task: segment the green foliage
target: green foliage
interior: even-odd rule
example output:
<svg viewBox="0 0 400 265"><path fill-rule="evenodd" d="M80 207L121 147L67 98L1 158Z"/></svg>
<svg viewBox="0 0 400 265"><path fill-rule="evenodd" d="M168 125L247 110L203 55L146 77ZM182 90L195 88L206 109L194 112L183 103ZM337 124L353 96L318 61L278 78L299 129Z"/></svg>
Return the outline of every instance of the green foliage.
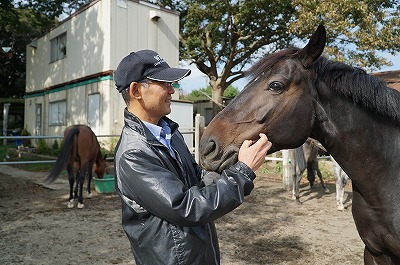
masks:
<svg viewBox="0 0 400 265"><path fill-rule="evenodd" d="M8 149L13 148L15 148L15 145L8 144L10 145L0 145L0 161L4 161L5 158L6 160L6 154L7 156Z"/></svg>
<svg viewBox="0 0 400 265"><path fill-rule="evenodd" d="M206 100L211 98L212 94L210 85L205 88L201 88L196 90L192 90L188 95L184 96L184 100L185 99L192 101Z"/></svg>
<svg viewBox="0 0 400 265"><path fill-rule="evenodd" d="M319 160L319 168L324 179L329 180L335 180L334 171L332 167L330 168L328 167L328 163L329 165L331 161L328 162L328 160Z"/></svg>
<svg viewBox="0 0 400 265"><path fill-rule="evenodd" d="M23 164L13 165L13 167L20 168L20 169L32 172L49 172L53 166L53 164L49 163L38 163L36 164ZM18 161L22 161L24 160L20 160ZM28 161L31 160L30 158Z"/></svg>
<svg viewBox="0 0 400 265"><path fill-rule="evenodd" d="M193 90L187 95L182 98L188 100L192 101L207 100L212 98L212 91L211 86L206 86L208 87L197 89L198 90ZM239 93L239 90L231 85L224 91L224 97L233 98Z"/></svg>
<svg viewBox="0 0 400 265"><path fill-rule="evenodd" d="M40 36L56 25L58 22L57 18L62 15L69 15L81 6L90 2L90 0L32 0L28 1L22 0L16 0L12 1L2 1L0 4L0 43L1 47L11 47L11 51L6 54L0 53L0 65L3 65L0 69L0 92L3 98L14 97L21 98L25 93L26 63L26 46L35 38Z"/></svg>
<svg viewBox="0 0 400 265"><path fill-rule="evenodd" d="M23 146L30 147L31 145L31 139L22 139ZM25 127L23 130L22 128L21 135L22 136L29 136L31 135Z"/></svg>
<svg viewBox="0 0 400 265"><path fill-rule="evenodd" d="M59 144L57 140L55 140L52 146L51 153L50 151L51 155L58 156L58 153L59 155L61 149L60 148Z"/></svg>
<svg viewBox="0 0 400 265"><path fill-rule="evenodd" d="M18 0L16 2L20 7L33 9L36 12L44 15L52 19L55 19L63 15L70 15L78 9L84 5L90 2L92 0L32 0L28 1Z"/></svg>
<svg viewBox="0 0 400 265"><path fill-rule="evenodd" d="M114 155L115 148L119 140L119 137L111 137L110 140L110 144L109 149L107 153L112 156Z"/></svg>
<svg viewBox="0 0 400 265"><path fill-rule="evenodd" d="M43 139L39 139L37 145L37 153L40 154L47 154L49 153L49 149L47 144L45 140Z"/></svg>
<svg viewBox="0 0 400 265"><path fill-rule="evenodd" d="M230 98L234 98L239 92L238 88L234 87L231 85L229 86L225 89L225 90L223 94L224 97Z"/></svg>
<svg viewBox="0 0 400 265"><path fill-rule="evenodd" d="M393 54L400 52L400 13L400 2L389 0L363 0L359 1L347 0L317 1L301 0L294 0L292 5L296 6L296 19L289 24L289 31L292 32L301 39L307 38L311 32L315 29L317 24L324 24L327 29L327 46L324 53L332 59L346 62L350 64L368 69L372 71L379 69L384 65L392 65L378 53L381 51L389 52Z"/></svg>
<svg viewBox="0 0 400 265"><path fill-rule="evenodd" d="M274 169L275 172L282 173L283 171L283 162L280 161L276 163Z"/></svg>
<svg viewBox="0 0 400 265"><path fill-rule="evenodd" d="M0 92L3 97L22 97L25 92L25 81L26 71L25 67L26 61L26 45L30 43L34 38L39 36L50 28L56 24L56 20L41 14L30 8L26 8L22 7L16 8L10 3L0 5L0 43L1 47L11 47L10 53L6 56L0 55L0 63L3 67L0 68Z"/></svg>

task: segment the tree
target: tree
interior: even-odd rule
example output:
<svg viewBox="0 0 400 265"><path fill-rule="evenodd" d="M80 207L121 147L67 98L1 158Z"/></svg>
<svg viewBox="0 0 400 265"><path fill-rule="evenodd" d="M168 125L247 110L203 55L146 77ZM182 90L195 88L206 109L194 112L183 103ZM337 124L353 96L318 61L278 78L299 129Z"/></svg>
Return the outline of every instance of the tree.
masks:
<svg viewBox="0 0 400 265"><path fill-rule="evenodd" d="M224 90L235 81L245 76L244 68L266 53L270 53L306 40L319 24L323 24L327 27L328 33L327 47L325 52L328 57L371 69L378 69L387 62L378 55L377 51L387 51L393 54L400 51L399 17L400 5L398 1L390 0L333 0L329 1L305 0L239 0L231 1L223 0L201 1L187 0L180 1L168 0L151 1L162 6L180 11L181 15L180 31L181 35L180 55L182 60L187 60L196 65L198 69L209 77L209 83L212 88L212 97L215 102L221 103Z"/></svg>
<svg viewBox="0 0 400 265"><path fill-rule="evenodd" d="M381 69L385 65L393 65L377 53L379 51L388 52L394 55L400 51L400 2L393 0L364 0L360 1L344 0L322 1L294 0L293 4L297 7L296 20L290 24L289 29L292 32L296 32L300 36L307 36L316 29L314 25L323 24L327 29L327 35L328 43L324 53L332 59L345 62L352 65L365 68L370 71Z"/></svg>
<svg viewBox="0 0 400 265"><path fill-rule="evenodd" d="M0 57L0 61L2 66L0 69L0 89L1 97L22 97L25 92L25 78L26 74L25 70L26 58L26 45L30 43L32 39L38 36L44 32L50 27L54 25L57 21L34 11L33 9L27 8L16 8L13 4L8 2L3 5L4 1L0 6L0 43L1 47L10 47L11 49L7 56L3 53Z"/></svg>
<svg viewBox="0 0 400 265"><path fill-rule="evenodd" d="M208 99L212 99L212 91L211 86L206 86L208 87L193 90L187 95L183 96L182 98L187 100L194 101L204 100ZM228 98L234 98L239 92L238 88L235 87L231 85L226 88L224 92L223 97Z"/></svg>
<svg viewBox="0 0 400 265"><path fill-rule="evenodd" d="M0 1L0 43L1 47L11 47L10 52L6 54L0 50L0 65L3 65L0 69L0 89L1 97L22 97L25 93L26 59L26 46L34 39L47 31L58 23L58 17L63 14L70 13L82 5L91 1L89 0L74 1L48 0L27 1L21 0L19 1Z"/></svg>

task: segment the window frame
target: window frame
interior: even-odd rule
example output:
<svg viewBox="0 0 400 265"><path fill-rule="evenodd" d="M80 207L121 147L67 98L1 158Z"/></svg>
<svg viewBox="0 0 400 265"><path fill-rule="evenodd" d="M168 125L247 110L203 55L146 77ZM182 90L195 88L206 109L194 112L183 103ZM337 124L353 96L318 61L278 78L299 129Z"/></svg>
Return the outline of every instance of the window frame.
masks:
<svg viewBox="0 0 400 265"><path fill-rule="evenodd" d="M60 100L58 101L50 102L49 105L49 113L48 118L49 126L53 126L66 125L67 121L67 104L66 100Z"/></svg>
<svg viewBox="0 0 400 265"><path fill-rule="evenodd" d="M65 32L61 34L50 40L50 63L60 60L67 57L67 32Z"/></svg>

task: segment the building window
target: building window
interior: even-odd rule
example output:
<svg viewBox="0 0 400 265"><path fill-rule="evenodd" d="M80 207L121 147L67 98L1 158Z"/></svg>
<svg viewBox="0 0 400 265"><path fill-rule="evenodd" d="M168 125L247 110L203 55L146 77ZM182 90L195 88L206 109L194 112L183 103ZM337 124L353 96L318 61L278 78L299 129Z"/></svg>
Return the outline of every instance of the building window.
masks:
<svg viewBox="0 0 400 265"><path fill-rule="evenodd" d="M58 102L54 102L50 103L49 110L49 125L66 125L66 101L56 101Z"/></svg>
<svg viewBox="0 0 400 265"><path fill-rule="evenodd" d="M66 51L67 37L66 33L64 33L50 40L51 48L50 62L53 62L61 59L66 57Z"/></svg>

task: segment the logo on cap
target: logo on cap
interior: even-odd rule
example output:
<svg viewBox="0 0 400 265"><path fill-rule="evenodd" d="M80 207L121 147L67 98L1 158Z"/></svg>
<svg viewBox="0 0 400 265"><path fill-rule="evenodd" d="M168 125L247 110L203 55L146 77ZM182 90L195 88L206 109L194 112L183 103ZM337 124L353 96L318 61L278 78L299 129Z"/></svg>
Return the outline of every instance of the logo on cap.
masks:
<svg viewBox="0 0 400 265"><path fill-rule="evenodd" d="M154 56L154 59L158 62L154 63L154 66L157 66L165 62L163 58L159 55L157 54L158 55Z"/></svg>

